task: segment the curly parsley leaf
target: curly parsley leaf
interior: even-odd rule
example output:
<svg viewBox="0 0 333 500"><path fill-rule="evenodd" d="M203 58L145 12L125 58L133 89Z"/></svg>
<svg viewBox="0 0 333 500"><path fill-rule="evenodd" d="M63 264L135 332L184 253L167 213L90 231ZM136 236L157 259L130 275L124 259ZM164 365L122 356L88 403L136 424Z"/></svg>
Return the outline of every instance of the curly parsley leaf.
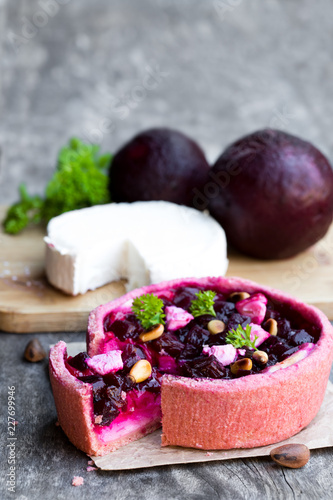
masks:
<svg viewBox="0 0 333 500"><path fill-rule="evenodd" d="M43 200L38 195L31 197L27 192L26 185L22 184L19 187L20 201L12 205L8 210L3 225L6 233L13 234L17 234L28 225L31 223L39 223L41 220L41 212L43 205Z"/></svg>
<svg viewBox="0 0 333 500"><path fill-rule="evenodd" d="M191 314L195 317L207 314L209 315L216 316L214 308L214 299L216 295L215 291L208 290L206 291L201 291L195 294L197 297L197 299L194 299L191 304L190 309Z"/></svg>
<svg viewBox="0 0 333 500"><path fill-rule="evenodd" d="M110 199L108 188L108 178L105 171L110 163L111 155L107 155L99 156L99 146L89 144L85 144L76 138L72 138L67 146L61 149L59 153L56 172L46 187L46 196L43 211L43 219L47 222L52 218L62 213L73 210L100 204L108 203Z"/></svg>
<svg viewBox="0 0 333 500"><path fill-rule="evenodd" d="M19 186L21 200L9 208L4 224L5 231L15 235L31 223L47 222L54 217L68 211L110 202L107 171L111 161L111 154L99 155L99 145L86 144L77 138L72 138L67 146L61 149L58 155L56 171L46 187L44 200L38 196L29 196L24 185Z"/></svg>
<svg viewBox="0 0 333 500"><path fill-rule="evenodd" d="M248 323L244 329L241 325L238 325L237 330L233 329L229 331L226 337L226 343L232 344L236 348L248 347L257 350L255 346L255 342L259 336L255 335L253 340L251 340L251 327Z"/></svg>
<svg viewBox="0 0 333 500"><path fill-rule="evenodd" d="M158 324L164 324L165 315L163 311L163 301L153 294L145 294L134 299L132 305L132 311L141 323L144 328L148 329Z"/></svg>

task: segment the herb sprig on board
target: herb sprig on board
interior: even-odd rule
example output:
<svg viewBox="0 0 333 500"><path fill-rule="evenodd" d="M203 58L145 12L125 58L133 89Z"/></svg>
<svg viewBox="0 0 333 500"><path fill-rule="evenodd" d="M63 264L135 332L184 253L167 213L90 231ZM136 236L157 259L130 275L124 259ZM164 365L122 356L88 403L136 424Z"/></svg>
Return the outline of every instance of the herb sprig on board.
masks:
<svg viewBox="0 0 333 500"><path fill-rule="evenodd" d="M72 138L67 146L61 149L58 156L56 170L46 187L44 199L38 195L30 196L25 185L21 184L19 188L20 200L9 208L3 224L6 233L17 234L28 225L42 222L46 223L52 218L65 212L72 210L110 202L107 171L111 160L111 154L99 155L99 145L86 144L77 138Z"/></svg>

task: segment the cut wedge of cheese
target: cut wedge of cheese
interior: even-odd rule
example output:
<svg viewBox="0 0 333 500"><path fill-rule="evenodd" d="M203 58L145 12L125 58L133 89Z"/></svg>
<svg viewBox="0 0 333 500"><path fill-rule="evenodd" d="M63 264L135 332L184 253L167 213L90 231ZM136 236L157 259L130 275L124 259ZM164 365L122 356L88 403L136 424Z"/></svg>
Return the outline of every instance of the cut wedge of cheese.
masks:
<svg viewBox="0 0 333 500"><path fill-rule="evenodd" d="M209 215L188 207L162 201L152 201L101 205L65 213L49 221L46 239L46 272L49 283L70 295L82 294L112 281L127 279L127 290L162 281L183 277L223 276L227 270L226 241L225 234L221 226Z"/></svg>

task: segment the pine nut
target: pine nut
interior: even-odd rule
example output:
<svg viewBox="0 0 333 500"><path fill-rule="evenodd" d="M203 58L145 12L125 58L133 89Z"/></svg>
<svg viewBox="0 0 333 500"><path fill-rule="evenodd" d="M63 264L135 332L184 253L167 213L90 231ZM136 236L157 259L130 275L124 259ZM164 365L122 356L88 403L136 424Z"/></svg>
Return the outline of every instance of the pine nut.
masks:
<svg viewBox="0 0 333 500"><path fill-rule="evenodd" d="M144 381L150 377L151 375L152 369L151 365L148 360L142 359L135 363L131 369L129 375L134 379L135 383L139 383Z"/></svg>
<svg viewBox="0 0 333 500"><path fill-rule="evenodd" d="M244 300L250 297L250 294L246 292L234 292L229 295L229 299L233 300L231 301L233 302L237 302L243 300Z"/></svg>
<svg viewBox="0 0 333 500"><path fill-rule="evenodd" d="M276 336L278 332L278 325L276 320L272 318L271 318L267 320L264 325L264 329L270 333L270 335Z"/></svg>
<svg viewBox="0 0 333 500"><path fill-rule="evenodd" d="M158 324L148 331L144 333L143 333L138 337L144 342L146 342L157 339L157 338L161 337L164 331L164 325L162 324Z"/></svg>
<svg viewBox="0 0 333 500"><path fill-rule="evenodd" d="M212 320L208 323L207 327L210 333L213 335L221 333L225 330L225 324L223 321L217 320Z"/></svg>
<svg viewBox="0 0 333 500"><path fill-rule="evenodd" d="M249 358L242 358L233 363L230 367L231 371L232 374L236 375L240 372L243 371L249 371L252 369L253 363L252 365L252 360Z"/></svg>
<svg viewBox="0 0 333 500"><path fill-rule="evenodd" d="M268 360L268 356L266 352L258 350L254 352L252 358L257 362L263 365L267 364Z"/></svg>

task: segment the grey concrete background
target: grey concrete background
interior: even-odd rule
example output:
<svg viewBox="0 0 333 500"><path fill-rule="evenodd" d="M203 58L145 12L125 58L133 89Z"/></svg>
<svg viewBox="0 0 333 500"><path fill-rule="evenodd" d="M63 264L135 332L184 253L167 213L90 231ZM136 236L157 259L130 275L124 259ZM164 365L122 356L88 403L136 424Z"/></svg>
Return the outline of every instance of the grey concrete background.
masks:
<svg viewBox="0 0 333 500"><path fill-rule="evenodd" d="M266 126L284 129L311 141L332 159L333 73L333 2L329 0L310 1L279 0L122 0L0 0L0 146L2 150L0 173L0 205L16 201L18 183L25 181L30 192L41 193L54 168L57 150L73 135L101 144L103 150L114 151L135 133L152 125L166 125L183 131L199 141L212 162L226 145L241 135ZM283 469L264 458L211 463L207 465L176 466L122 473L86 472L87 457L73 447L55 424L56 414L47 374L47 362L32 365L22 360L23 349L31 336L0 334L1 434L3 455L0 464L0 497L19 500L83 498L116 499L262 499L333 499L333 449L314 451L308 466L297 471ZM6 491L7 386L16 386L17 452L16 493ZM84 333L68 334L38 334L45 348L59 340L84 340ZM73 475L83 475L85 485L77 489L70 485Z"/></svg>
<svg viewBox="0 0 333 500"><path fill-rule="evenodd" d="M331 0L310 1L244 0L140 0L98 0L93 4L87 0L0 0L0 23L2 43L1 64L1 79L0 144L3 150L0 184L0 203L10 203L16 200L18 182L26 181L31 192L41 193L54 168L57 151L73 134L101 144L103 150L114 151L134 134L144 128L156 125L166 125L183 131L199 141L212 162L226 145L241 135L266 126L271 126L289 131L313 142L329 157L333 158L333 137L331 130L333 80L332 47L333 5ZM148 78L153 69L155 78Z"/></svg>

